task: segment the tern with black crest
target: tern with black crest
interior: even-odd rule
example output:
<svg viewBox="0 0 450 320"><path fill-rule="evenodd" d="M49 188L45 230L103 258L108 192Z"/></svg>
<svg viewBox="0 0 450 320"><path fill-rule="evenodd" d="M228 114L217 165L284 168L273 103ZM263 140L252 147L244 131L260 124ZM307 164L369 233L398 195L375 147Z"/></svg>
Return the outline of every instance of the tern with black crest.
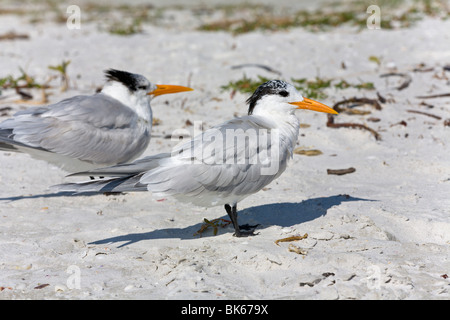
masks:
<svg viewBox="0 0 450 320"><path fill-rule="evenodd" d="M187 87L168 85L155 85L148 81L144 76L114 69L105 70L107 81L101 91L93 95L78 95L47 106L34 107L17 113L11 118L0 123L0 150L5 151L25 152L35 158L45 160L60 167L68 172L75 172L130 162L136 159L144 152L148 145L151 137L152 121L152 110L150 104L152 98L159 95L193 90Z"/></svg>
<svg viewBox="0 0 450 320"><path fill-rule="evenodd" d="M178 200L205 207L223 206L231 220L237 237L254 235L254 228L247 226L238 226L237 203L250 195L259 191L278 177L285 171L288 161L292 156L298 136L300 123L294 112L297 108L336 114L334 110L316 101L302 97L293 85L279 80L272 80L260 85L248 100L248 115L230 120L209 129L194 137L189 141L176 146L171 152L146 157L129 164L107 167L74 174L78 175L111 177L100 180L64 184L55 186L58 191L81 192L116 192L149 191L155 196L172 196Z"/></svg>

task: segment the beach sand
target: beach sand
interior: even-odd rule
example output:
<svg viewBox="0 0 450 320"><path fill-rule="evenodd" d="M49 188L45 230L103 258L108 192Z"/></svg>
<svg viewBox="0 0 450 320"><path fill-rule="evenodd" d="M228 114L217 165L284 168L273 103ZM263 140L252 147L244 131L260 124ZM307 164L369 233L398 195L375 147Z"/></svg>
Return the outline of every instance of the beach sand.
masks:
<svg viewBox="0 0 450 320"><path fill-rule="evenodd" d="M444 69L450 62L450 20L426 17L409 28L372 30L343 26L316 32L299 27L278 31L257 30L237 35L225 31L209 32L197 30L198 19L194 10L173 8L160 24L142 23L140 32L125 36L108 33L96 21L81 21L81 28L71 30L63 23L52 21L31 22L28 14L0 14L0 34L13 31L29 38L0 41L0 78L10 74L19 76L21 67L40 83L57 74L47 67L69 60L70 89L61 93L59 79L51 79L52 88L46 90L49 104L77 94L91 94L104 83L104 69L115 68L143 74L152 82L192 86L196 91L156 98L152 103L153 113L160 123L153 128L152 140L145 156L168 151L179 141L168 138L174 131L191 133L247 113L246 93L224 91L220 87L245 76L290 79L319 77L352 83L372 82L375 90L327 88L321 101L329 106L352 97L378 99L377 94L386 99L379 111L370 106L354 108L371 114L350 114L342 112L334 118L335 123L356 123L365 125L379 132L379 141L367 130L327 127L327 114L304 111L296 112L302 123L297 148L321 150L321 154L314 156L294 154L285 173L266 188L238 203L240 224L259 224L256 237L234 238L232 226L218 227L216 236L211 227L198 235L205 219L228 218L223 207L201 208L145 193L82 195L54 194L49 186L71 181L62 170L24 154L0 152L0 299L406 299L450 299L450 247L450 124L450 97L424 99L418 97L450 92L450 72ZM23 89L34 96L31 102L17 102L20 97L13 89L3 89L0 98L1 121L41 100L41 89ZM391 72L406 74L412 80L406 88L398 90L403 78L396 76L380 77ZM356 171L343 175L328 174L326 169L345 169L351 167ZM251 66L236 69L231 67L249 63L266 65L278 73ZM279 239L305 235L303 240L275 243Z"/></svg>

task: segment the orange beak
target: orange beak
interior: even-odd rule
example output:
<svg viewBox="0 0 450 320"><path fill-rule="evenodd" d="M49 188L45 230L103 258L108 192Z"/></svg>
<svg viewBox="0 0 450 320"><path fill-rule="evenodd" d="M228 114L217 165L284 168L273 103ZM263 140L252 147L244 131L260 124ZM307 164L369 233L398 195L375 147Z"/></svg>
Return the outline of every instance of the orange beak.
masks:
<svg viewBox="0 0 450 320"><path fill-rule="evenodd" d="M303 99L305 100L298 102L290 102L290 104L297 106L297 109L305 109L320 112L322 112L334 114L339 114L335 110L321 103L311 99L305 98Z"/></svg>
<svg viewBox="0 0 450 320"><path fill-rule="evenodd" d="M156 85L157 87L156 89L152 91L147 93L148 95L159 96L159 95L175 93L187 91L193 91L193 89L192 88L174 85Z"/></svg>

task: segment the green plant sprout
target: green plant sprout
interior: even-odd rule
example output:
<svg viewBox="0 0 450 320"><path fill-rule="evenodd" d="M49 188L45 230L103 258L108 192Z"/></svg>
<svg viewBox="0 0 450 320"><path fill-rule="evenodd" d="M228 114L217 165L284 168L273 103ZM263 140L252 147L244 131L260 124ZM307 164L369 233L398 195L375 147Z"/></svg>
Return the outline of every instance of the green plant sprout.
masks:
<svg viewBox="0 0 450 320"><path fill-rule="evenodd" d="M72 62L69 60L68 61L64 61L60 64L55 66L48 66L49 69L52 70L59 72L61 77L61 84L62 82L61 88L61 92L62 92L66 91L69 87L69 78L67 74L67 69L68 65Z"/></svg>

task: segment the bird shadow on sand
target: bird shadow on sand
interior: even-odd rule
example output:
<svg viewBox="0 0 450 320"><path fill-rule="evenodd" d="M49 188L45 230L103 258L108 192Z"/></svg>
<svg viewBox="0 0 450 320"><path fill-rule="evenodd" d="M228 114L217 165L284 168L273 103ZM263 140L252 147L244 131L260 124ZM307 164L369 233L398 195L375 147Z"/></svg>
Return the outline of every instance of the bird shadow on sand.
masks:
<svg viewBox="0 0 450 320"><path fill-rule="evenodd" d="M258 224L256 231L275 225L282 227L287 227L313 220L326 215L329 209L344 202L357 201L377 201L375 200L352 197L347 195L333 195L335 196L322 197L309 199L296 203L276 203L257 206L244 209L238 212L239 221L240 225L247 224ZM133 233L94 241L88 244L106 244L126 242L118 246L118 248L142 241L148 240L161 239L178 238L184 240L198 239L200 235L193 235L202 228L202 223L198 223L184 228L170 228L154 230L149 232L141 233ZM233 233L233 229L230 224L227 228L218 227L218 234ZM212 230L208 230L200 234L204 238L214 236ZM228 219L228 216L223 216L222 219Z"/></svg>

